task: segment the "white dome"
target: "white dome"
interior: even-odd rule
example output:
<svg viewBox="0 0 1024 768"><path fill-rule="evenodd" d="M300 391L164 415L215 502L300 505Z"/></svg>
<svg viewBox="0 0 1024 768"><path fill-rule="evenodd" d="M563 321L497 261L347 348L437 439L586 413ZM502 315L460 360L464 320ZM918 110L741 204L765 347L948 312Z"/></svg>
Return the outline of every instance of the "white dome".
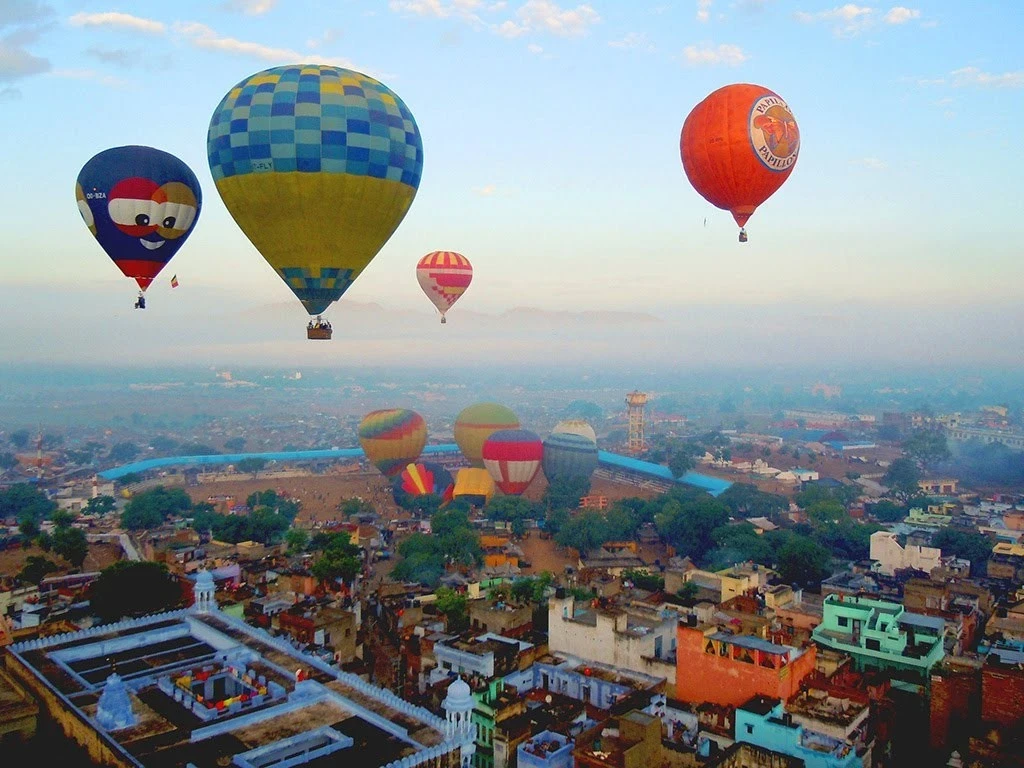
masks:
<svg viewBox="0 0 1024 768"><path fill-rule="evenodd" d="M448 686L446 697L442 704L443 708L447 711L460 712L467 712L473 709L474 702L471 690L468 684L460 678L458 678Z"/></svg>
<svg viewBox="0 0 1024 768"><path fill-rule="evenodd" d="M196 582L196 588L215 588L214 578L208 570L202 570L197 573Z"/></svg>
<svg viewBox="0 0 1024 768"><path fill-rule="evenodd" d="M584 420L580 419L567 419L559 422L554 428L553 433L562 433L579 435L588 439L596 443L596 433L592 426Z"/></svg>

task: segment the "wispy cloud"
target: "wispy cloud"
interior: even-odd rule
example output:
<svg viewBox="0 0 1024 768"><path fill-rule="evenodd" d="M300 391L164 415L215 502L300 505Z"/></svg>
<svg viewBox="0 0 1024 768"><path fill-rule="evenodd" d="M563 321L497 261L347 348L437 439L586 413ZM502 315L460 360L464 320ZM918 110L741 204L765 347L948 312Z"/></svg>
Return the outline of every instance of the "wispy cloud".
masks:
<svg viewBox="0 0 1024 768"><path fill-rule="evenodd" d="M543 47L539 45L534 43L527 44L527 51L532 54L539 55L543 53L544 51Z"/></svg>
<svg viewBox="0 0 1024 768"><path fill-rule="evenodd" d="M47 5L29 0L4 0L0 5L0 84L6 83L47 72L51 69L50 61L31 52L28 47L36 42L47 28L53 12ZM3 87L3 100L13 100L21 97L20 91L11 87Z"/></svg>
<svg viewBox="0 0 1024 768"><path fill-rule="evenodd" d="M622 50L641 50L649 52L655 50L655 46L649 42L645 33L629 32L622 38L618 40L614 40L607 42L610 47Z"/></svg>
<svg viewBox="0 0 1024 768"><path fill-rule="evenodd" d="M873 22L874 8L849 3L844 5L827 10L810 13L802 11L795 12L795 18L802 23L810 24L822 21L834 23L835 34L842 36L849 36L857 34L870 26Z"/></svg>
<svg viewBox="0 0 1024 768"><path fill-rule="evenodd" d="M0 102L21 100L22 94L18 88L7 87L0 89Z"/></svg>
<svg viewBox="0 0 1024 768"><path fill-rule="evenodd" d="M985 72L976 67L971 66L954 70L951 74L953 87L1018 88L1024 87L1024 70L1020 70L996 74Z"/></svg>
<svg viewBox="0 0 1024 768"><path fill-rule="evenodd" d="M262 15L268 12L276 6L278 0L228 0L222 6L229 10L244 12L247 15Z"/></svg>
<svg viewBox="0 0 1024 768"><path fill-rule="evenodd" d="M487 184L483 186L473 189L473 193L482 197L490 197L495 195L498 191L497 185L493 184Z"/></svg>
<svg viewBox="0 0 1024 768"><path fill-rule="evenodd" d="M884 16L884 21L889 24L896 25L902 24L921 17L921 11L917 9L912 9L900 6L896 6L891 8Z"/></svg>
<svg viewBox="0 0 1024 768"><path fill-rule="evenodd" d="M877 9L867 6L861 6L854 3L848 3L829 9L815 12L797 11L793 16L799 21L806 24L821 22L832 23L834 33L841 37L852 37L874 26L880 20L889 25L900 25L921 18L921 10L894 5L880 17Z"/></svg>
<svg viewBox="0 0 1024 768"><path fill-rule="evenodd" d="M166 30L166 25L161 22L119 12L87 13L82 12L70 17L69 22L72 26L87 27L111 27L152 34L163 34Z"/></svg>
<svg viewBox="0 0 1024 768"><path fill-rule="evenodd" d="M130 82L125 79L103 74L89 69L56 69L49 73L49 75L55 77L74 80L95 82L105 86L116 88L123 88L128 86Z"/></svg>
<svg viewBox="0 0 1024 768"><path fill-rule="evenodd" d="M131 50L125 49L106 49L95 46L91 46L84 51L85 55L98 61L105 64L109 64L124 68L132 65L144 59L144 55L140 49Z"/></svg>
<svg viewBox="0 0 1024 768"><path fill-rule="evenodd" d="M590 28L601 21L599 14L590 5L582 4L573 9L563 8L549 0L529 0L517 9L514 19L507 20L497 25L495 31L505 37L513 38L532 33L540 32L562 37L573 37L585 35Z"/></svg>
<svg viewBox="0 0 1024 768"><path fill-rule="evenodd" d="M309 54L286 48L280 48L250 41L243 41L236 38L222 36L208 26L197 22L177 22L174 26L174 31L185 38L195 48L258 59L279 64L290 63L301 63L311 58ZM352 69L353 65L349 60L316 56L317 63L328 64Z"/></svg>
<svg viewBox="0 0 1024 768"><path fill-rule="evenodd" d="M720 44L716 46L708 43L704 43L699 46L687 46L683 51L683 58L686 63L693 65L713 66L717 65L732 66L737 66L748 60L750 56L737 45L729 44Z"/></svg>
<svg viewBox="0 0 1024 768"><path fill-rule="evenodd" d="M866 168L870 170L884 170L888 168L888 166L886 162L876 157L865 157L850 161L851 164Z"/></svg>
<svg viewBox="0 0 1024 768"><path fill-rule="evenodd" d="M705 22L709 21L710 11L713 0L697 0L697 8L696 17L698 21Z"/></svg>

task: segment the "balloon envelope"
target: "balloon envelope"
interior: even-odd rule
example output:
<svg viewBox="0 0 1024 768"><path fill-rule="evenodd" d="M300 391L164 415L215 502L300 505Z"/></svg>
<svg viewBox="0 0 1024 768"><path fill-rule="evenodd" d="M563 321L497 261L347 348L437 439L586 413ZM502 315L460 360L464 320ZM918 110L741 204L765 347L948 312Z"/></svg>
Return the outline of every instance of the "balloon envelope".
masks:
<svg viewBox="0 0 1024 768"><path fill-rule="evenodd" d="M491 434L483 444L482 453L485 466L499 489L507 495L520 495L525 491L539 471L543 454L543 445L541 439L531 431L519 429L497 431Z"/></svg>
<svg viewBox="0 0 1024 768"><path fill-rule="evenodd" d="M499 430L519 428L520 423L516 415L507 407L493 403L478 403L465 408L457 417L454 428L454 437L462 453L472 466L481 468L484 466L482 452L483 444L490 435Z"/></svg>
<svg viewBox="0 0 1024 768"><path fill-rule="evenodd" d="M598 465L598 452L596 444L586 437L576 434L555 432L544 440L542 466L546 478L550 483L560 479L571 480L589 480Z"/></svg>
<svg viewBox="0 0 1024 768"><path fill-rule="evenodd" d="M237 224L311 314L318 314L340 298L399 226L417 193L424 155L420 135L412 114L397 95L377 80L350 70L324 65L295 65L271 68L245 79L228 92L214 112L208 132L209 165L219 193Z"/></svg>
<svg viewBox="0 0 1024 768"><path fill-rule="evenodd" d="M144 146L124 146L105 150L91 158L80 171L76 185L76 197L79 211L87 226L107 254L125 276L135 279L140 289L145 290L184 243L193 229L201 210L202 197L199 182L189 167L178 158L164 151Z"/></svg>
<svg viewBox="0 0 1024 768"><path fill-rule="evenodd" d="M680 153L686 175L697 192L715 206L730 211L739 226L743 227L758 206L774 194L790 175L798 157L800 140L798 127L788 106L776 93L762 86L747 84L732 84L714 91L693 109L685 120L680 137Z"/></svg>
<svg viewBox="0 0 1024 768"><path fill-rule="evenodd" d="M364 417L358 429L360 442L367 457L385 476L392 477L398 474L409 464L418 459L425 445L427 434L426 424L422 416L413 411L405 409L385 409L371 412Z"/></svg>
<svg viewBox="0 0 1024 768"><path fill-rule="evenodd" d="M495 492L495 484L487 470L482 468L463 468L458 471L453 491L453 497L458 500L464 500L473 505L479 507L485 506Z"/></svg>
<svg viewBox="0 0 1024 768"><path fill-rule="evenodd" d="M441 465L433 462L409 463L394 479L395 486L406 494L412 496L436 495L443 498L450 497L454 480L449 471Z"/></svg>
<svg viewBox="0 0 1024 768"><path fill-rule="evenodd" d="M592 442L596 444L596 434L594 429L587 421L580 419L568 419L559 422L553 430L553 433L572 434L583 436Z"/></svg>
<svg viewBox="0 0 1024 768"><path fill-rule="evenodd" d="M420 287L443 316L465 292L471 283L473 271L469 260L463 255L450 251L435 251L421 258L417 265L416 274Z"/></svg>

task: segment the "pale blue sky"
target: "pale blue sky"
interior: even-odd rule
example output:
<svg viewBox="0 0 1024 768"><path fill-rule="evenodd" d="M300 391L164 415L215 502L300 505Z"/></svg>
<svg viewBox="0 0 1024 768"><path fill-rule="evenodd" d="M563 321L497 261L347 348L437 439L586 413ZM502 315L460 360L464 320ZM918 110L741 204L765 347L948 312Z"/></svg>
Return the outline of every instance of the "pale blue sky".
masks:
<svg viewBox="0 0 1024 768"><path fill-rule="evenodd" d="M426 158L419 194L398 232L343 299L432 313L412 274L418 257L434 249L453 249L468 255L476 269L475 283L454 311L499 312L514 305L587 310L786 303L811 300L961 306L1024 299L1021 237L1024 101L1024 3L1016 1L845 4L815 0L592 0L584 4L570 0L260 0L127 2L1 0L0 10L0 169L1 283L23 285L44 303L52 285L101 302L130 302L132 287L102 253L79 218L73 195L74 178L87 159L104 148L136 142L176 153L196 171L205 192L203 213L192 236L150 292L152 311L193 288L234 293L230 305L256 309L292 296L229 218L213 186L205 156L206 125L219 99L235 83L260 69L299 61L344 64L379 77L402 97L418 120ZM691 107L720 85L746 81L768 86L786 98L801 128L801 155L789 182L750 220L750 244L739 246L731 216L710 206L689 187L678 157L679 128ZM166 281L176 272L183 286L172 295Z"/></svg>

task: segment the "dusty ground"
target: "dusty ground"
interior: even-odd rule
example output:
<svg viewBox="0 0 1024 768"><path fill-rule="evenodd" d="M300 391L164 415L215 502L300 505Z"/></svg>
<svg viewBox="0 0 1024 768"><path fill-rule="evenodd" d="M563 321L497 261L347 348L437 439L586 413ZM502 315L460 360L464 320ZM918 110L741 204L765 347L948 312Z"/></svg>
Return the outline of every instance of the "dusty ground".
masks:
<svg viewBox="0 0 1024 768"><path fill-rule="evenodd" d="M14 576L26 565L29 556L33 555L46 557L61 567L59 571L47 575L52 576L65 574L72 569L65 561L51 552L45 552L35 546L28 549L7 550L0 552L0 575ZM83 572L91 572L98 571L122 559L120 547L108 543L97 544L89 544L89 551L83 566Z"/></svg>

